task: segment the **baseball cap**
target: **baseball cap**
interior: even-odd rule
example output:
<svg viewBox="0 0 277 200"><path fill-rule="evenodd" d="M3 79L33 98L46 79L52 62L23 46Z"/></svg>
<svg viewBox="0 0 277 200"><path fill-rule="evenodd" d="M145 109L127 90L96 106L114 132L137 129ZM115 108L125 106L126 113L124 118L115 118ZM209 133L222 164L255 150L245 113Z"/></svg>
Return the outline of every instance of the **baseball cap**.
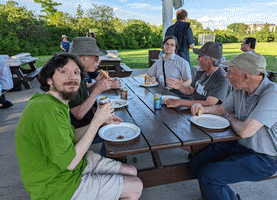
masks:
<svg viewBox="0 0 277 200"><path fill-rule="evenodd" d="M223 65L232 66L236 66L245 71L249 73L254 75L258 75L262 72L265 73L267 64L266 63L266 59L261 55L255 52L246 52L244 53L239 55L235 57L231 60L222 62Z"/></svg>
<svg viewBox="0 0 277 200"><path fill-rule="evenodd" d="M67 36L66 35L62 35L62 38L65 38L63 37L67 38Z"/></svg>
<svg viewBox="0 0 277 200"><path fill-rule="evenodd" d="M76 55L83 56L88 56L92 55L97 56L102 56L107 54L107 52L103 49L101 49L98 47L95 39L90 37L78 37L74 38L71 46L70 49L69 53Z"/></svg>
<svg viewBox="0 0 277 200"><path fill-rule="evenodd" d="M193 47L193 51L195 54L202 55L210 56L217 59L221 59L222 57L222 46L217 42L208 42L204 44L200 49L194 48Z"/></svg>

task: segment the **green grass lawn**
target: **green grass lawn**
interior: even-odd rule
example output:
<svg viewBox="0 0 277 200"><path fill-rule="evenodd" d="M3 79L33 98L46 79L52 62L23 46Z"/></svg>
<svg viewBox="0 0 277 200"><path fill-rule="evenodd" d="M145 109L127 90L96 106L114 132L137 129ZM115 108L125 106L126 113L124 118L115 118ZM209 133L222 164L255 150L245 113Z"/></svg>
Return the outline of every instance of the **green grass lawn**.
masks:
<svg viewBox="0 0 277 200"><path fill-rule="evenodd" d="M119 50L119 56L122 60L122 62L126 64L129 67L133 69L140 68L147 68L149 67L148 62L148 51L151 50L161 50L158 48L152 48L150 49L128 50ZM256 52L260 53L261 54L266 58L267 62L267 70L276 71L277 71L277 43L258 43L256 46ZM223 55L227 58L225 59L229 60L243 52L240 49L240 43L232 43L230 44L224 44L223 47ZM38 67L42 66L50 59L52 55L48 55L46 56L38 56L39 60L36 62L36 66ZM198 65L196 58L197 58L197 55L192 52L192 50L190 50L191 62L192 66L197 65ZM201 48L201 46L196 46L196 48Z"/></svg>
<svg viewBox="0 0 277 200"><path fill-rule="evenodd" d="M133 69L138 68L147 68L149 67L148 62L148 51L151 50L161 50L157 48L153 48L151 49L129 50L121 50L119 51L119 55L123 62L128 66ZM258 43L256 46L256 52L261 54L266 58L267 62L267 69L273 71L277 71L277 43ZM231 44L224 44L223 47L223 54L226 58L226 60L229 60L242 53L240 49L241 46L240 43L233 43ZM190 50L191 62L191 66L198 65L197 59L196 61L197 56L198 55L194 54L192 50ZM194 48L201 48L201 46L197 46Z"/></svg>

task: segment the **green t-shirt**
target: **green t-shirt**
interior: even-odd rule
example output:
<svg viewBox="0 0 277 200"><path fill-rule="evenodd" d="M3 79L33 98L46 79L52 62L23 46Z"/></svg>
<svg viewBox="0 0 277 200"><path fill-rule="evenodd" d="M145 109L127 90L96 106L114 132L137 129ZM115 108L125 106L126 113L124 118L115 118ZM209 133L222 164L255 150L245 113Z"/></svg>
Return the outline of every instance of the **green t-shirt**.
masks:
<svg viewBox="0 0 277 200"><path fill-rule="evenodd" d="M76 142L73 127L70 122L69 115L69 107L56 98L49 94L40 94L36 93L29 101L19 120L15 136L15 145L23 182L32 199L70 199L73 195L80 183L82 173L86 165L86 155L79 163L73 171L67 169L67 168L76 154L75 147Z"/></svg>

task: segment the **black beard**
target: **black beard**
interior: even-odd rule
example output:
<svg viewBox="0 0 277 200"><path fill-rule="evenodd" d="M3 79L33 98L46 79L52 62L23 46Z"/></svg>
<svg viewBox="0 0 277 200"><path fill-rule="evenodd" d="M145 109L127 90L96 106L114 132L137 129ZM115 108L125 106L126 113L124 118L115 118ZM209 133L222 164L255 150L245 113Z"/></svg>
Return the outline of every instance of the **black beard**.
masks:
<svg viewBox="0 0 277 200"><path fill-rule="evenodd" d="M75 98L78 93L79 90L75 91L77 92L65 92L63 91L59 92L60 94L64 100L70 100Z"/></svg>
<svg viewBox="0 0 277 200"><path fill-rule="evenodd" d="M70 100L75 98L79 91L79 89L75 92L71 92L59 91L56 87L55 83L53 83L53 91L58 92L61 96L63 100ZM74 82L68 82L63 84L64 85L71 85L71 84L75 85L79 85L78 83Z"/></svg>

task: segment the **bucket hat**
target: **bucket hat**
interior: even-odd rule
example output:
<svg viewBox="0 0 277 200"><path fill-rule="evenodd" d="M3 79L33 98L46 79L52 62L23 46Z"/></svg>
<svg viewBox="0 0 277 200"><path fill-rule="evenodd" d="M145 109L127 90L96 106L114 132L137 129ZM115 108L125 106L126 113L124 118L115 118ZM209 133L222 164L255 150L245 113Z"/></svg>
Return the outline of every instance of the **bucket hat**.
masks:
<svg viewBox="0 0 277 200"><path fill-rule="evenodd" d="M103 49L101 49L98 47L95 39L90 37L76 37L75 39L74 37L72 44L70 48L69 53L80 56L88 56L92 55L97 56L102 56L107 54L107 52Z"/></svg>

